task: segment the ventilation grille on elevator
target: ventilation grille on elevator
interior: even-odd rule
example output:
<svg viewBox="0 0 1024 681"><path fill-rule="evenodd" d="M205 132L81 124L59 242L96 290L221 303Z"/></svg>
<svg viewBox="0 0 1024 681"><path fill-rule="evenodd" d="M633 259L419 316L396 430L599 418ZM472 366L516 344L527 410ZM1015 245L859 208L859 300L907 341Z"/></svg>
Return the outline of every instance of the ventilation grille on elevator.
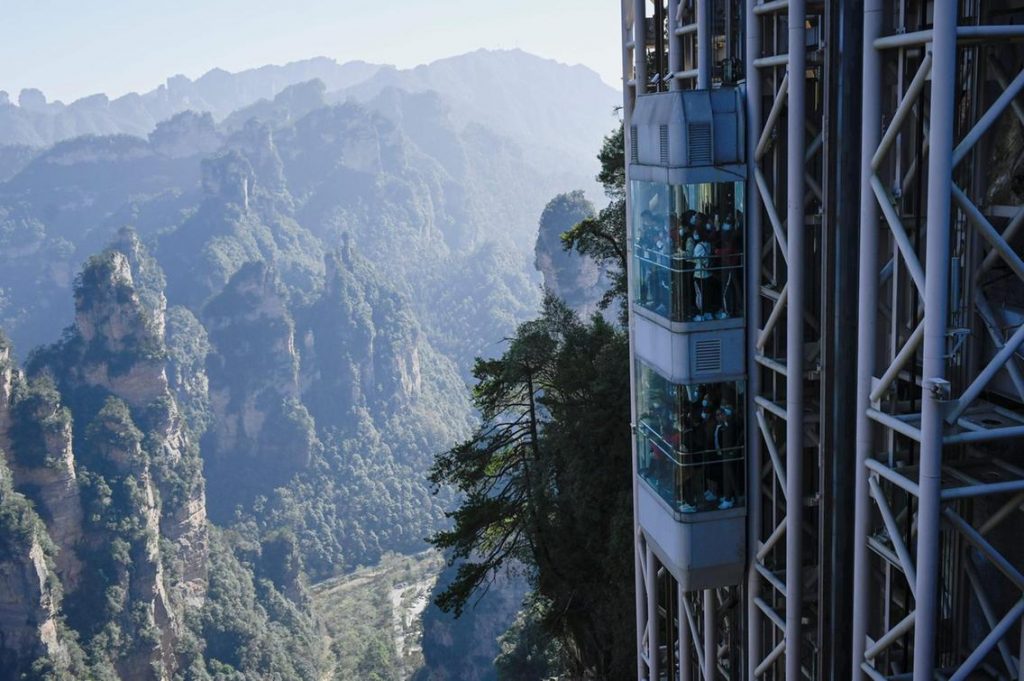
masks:
<svg viewBox="0 0 1024 681"><path fill-rule="evenodd" d="M721 339L708 339L696 341L694 348L694 369L696 373L720 372L722 368L722 362Z"/></svg>
<svg viewBox="0 0 1024 681"><path fill-rule="evenodd" d="M690 165L710 165L713 161L712 136L711 123L703 122L688 124L688 159Z"/></svg>
<svg viewBox="0 0 1024 681"><path fill-rule="evenodd" d="M630 129L631 161L635 163L639 161L637 131L637 125L632 125Z"/></svg>
<svg viewBox="0 0 1024 681"><path fill-rule="evenodd" d="M668 125L662 124L659 129L660 137L660 162L666 166L669 162L669 129Z"/></svg>

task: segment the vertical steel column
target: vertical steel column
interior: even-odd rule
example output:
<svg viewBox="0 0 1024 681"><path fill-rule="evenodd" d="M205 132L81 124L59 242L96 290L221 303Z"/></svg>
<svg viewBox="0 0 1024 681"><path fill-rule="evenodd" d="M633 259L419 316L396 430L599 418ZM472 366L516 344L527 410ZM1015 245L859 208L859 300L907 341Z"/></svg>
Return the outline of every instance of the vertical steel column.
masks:
<svg viewBox="0 0 1024 681"><path fill-rule="evenodd" d="M786 349L787 362L786 389L786 599L785 664L787 681L799 681L801 677L802 562L803 516L804 357L805 239L805 119L806 55L805 42L806 0L790 0L788 8L788 69L789 77L787 135L787 214L788 260L787 283L788 295Z"/></svg>
<svg viewBox="0 0 1024 681"><path fill-rule="evenodd" d="M710 0L696 0L697 46L698 51L697 68L697 89L711 89L712 54L711 31L711 21Z"/></svg>
<svg viewBox="0 0 1024 681"><path fill-rule="evenodd" d="M933 32L929 143L924 318L923 377L920 457L916 593L916 620L914 642L914 681L932 681L935 665L935 644L938 610L939 557L943 420L940 400L949 398L942 391L946 378L946 340L949 294L948 290L951 216L953 137L955 106L958 2L935 2Z"/></svg>
<svg viewBox="0 0 1024 681"><path fill-rule="evenodd" d="M827 104L823 157L825 164L822 242L823 252L821 316L823 365L819 394L822 407L821 435L824 446L820 459L819 550L819 645L821 665L817 678L843 680L849 679L852 608L854 515L856 467L856 450L857 398L857 365L851 359L856 357L858 328L858 247L861 193L861 112L864 0L846 0L830 9L828 56L830 66L825 75Z"/></svg>
<svg viewBox="0 0 1024 681"><path fill-rule="evenodd" d="M680 0L668 0L668 22L669 66L670 76L669 89L675 91L682 90L682 81L675 76L683 70L683 59L681 39L676 34L676 30L679 26L677 19Z"/></svg>
<svg viewBox="0 0 1024 681"><path fill-rule="evenodd" d="M646 667L644 661L643 633L646 619L643 565L640 557L643 550L637 501L637 490L638 480L636 438L632 437L631 443L632 493L633 519L635 608L637 681L646 680ZM635 80L631 92L630 77L636 60L634 56L638 48L635 27L643 21L637 22L636 7L643 9L643 1L621 0L622 24L623 115L623 134L625 158L629 159L629 151L631 144L631 120L636 92L640 90ZM626 243L627 265L631 262L632 254L631 221L631 204L627 163L626 190L625 194L627 233ZM635 394L635 366L631 358L629 366L630 384L631 425L637 422ZM631 308L628 313L628 334L630 358L634 356L634 322ZM627 273L627 297L630 302L633 298L632 279ZM634 54L630 53L629 43L633 43Z"/></svg>
<svg viewBox="0 0 1024 681"><path fill-rule="evenodd" d="M757 408L754 398L760 391L760 369L755 360L757 352L756 344L761 324L760 289L759 281L762 216L761 198L756 182L747 181L746 228L744 254L746 285L745 305L747 321L746 358L748 381L746 413L747 508L748 518L747 542L746 633L746 672L748 681L755 681L755 667L762 657L761 644L762 615L754 600L759 596L759 576L755 566L762 511L760 469L761 455L761 436L757 428ZM754 12L755 0L748 0L745 5L746 51L745 60L746 82L746 154L749 178L753 178L756 165L755 152L760 132L762 109L761 78L753 61L761 55L761 21Z"/></svg>
<svg viewBox="0 0 1024 681"><path fill-rule="evenodd" d="M854 525L853 616L851 654L852 660L851 679L863 679L861 665L864 661L869 618L870 558L867 544L872 503L869 494L867 461L872 455L872 423L868 416L876 356L876 323L879 280L878 253L879 231L879 205L870 187L870 179L873 173L872 160L881 139L881 56L873 43L881 34L883 0L866 0L864 6L861 147L859 286L857 366L856 445Z"/></svg>
<svg viewBox="0 0 1024 681"><path fill-rule="evenodd" d="M646 93L647 78L646 19L646 0L634 0L634 53L636 89L636 96Z"/></svg>
<svg viewBox="0 0 1024 681"><path fill-rule="evenodd" d="M704 655L704 667L703 671L704 681L713 681L716 668L717 654L717 624L716 620L717 612L715 600L715 590L707 589L703 591L704 627L703 633Z"/></svg>
<svg viewBox="0 0 1024 681"><path fill-rule="evenodd" d="M657 595L658 565L658 560L648 543L646 551L646 559L647 567L646 574L647 600L648 656L649 678L653 681L659 680L659 657L658 620L659 616Z"/></svg>
<svg viewBox="0 0 1024 681"><path fill-rule="evenodd" d="M685 593L681 587L677 589L677 614L678 620L677 635L677 639L680 674L680 681L692 681L692 665L690 651L690 643L691 637L689 631L689 626L686 617Z"/></svg>

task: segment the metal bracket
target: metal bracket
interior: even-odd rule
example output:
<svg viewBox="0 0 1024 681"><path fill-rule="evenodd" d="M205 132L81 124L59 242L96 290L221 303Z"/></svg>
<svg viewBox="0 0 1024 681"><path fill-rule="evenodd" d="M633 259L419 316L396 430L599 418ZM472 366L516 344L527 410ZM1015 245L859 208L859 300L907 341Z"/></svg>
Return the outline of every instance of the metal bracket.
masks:
<svg viewBox="0 0 1024 681"><path fill-rule="evenodd" d="M952 339L952 347L948 349L944 359L950 359L956 356L961 350L967 338L971 334L970 329L964 328L956 328L954 329L947 329L946 335L948 339ZM950 342L947 339L947 348Z"/></svg>
<svg viewBox="0 0 1024 681"><path fill-rule="evenodd" d="M951 385L949 381L941 378L933 378L924 380L923 384L925 392L934 400L940 402L949 400L951 393Z"/></svg>

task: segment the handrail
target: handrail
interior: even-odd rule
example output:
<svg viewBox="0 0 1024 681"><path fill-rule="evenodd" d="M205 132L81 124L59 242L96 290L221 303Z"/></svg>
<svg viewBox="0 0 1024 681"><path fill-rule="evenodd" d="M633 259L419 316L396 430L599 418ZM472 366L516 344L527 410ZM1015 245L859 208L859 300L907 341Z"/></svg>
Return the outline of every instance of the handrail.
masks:
<svg viewBox="0 0 1024 681"><path fill-rule="evenodd" d="M659 268L679 273L690 273L698 271L728 271L744 269L745 264L745 253L699 256L692 256L672 254L657 254L658 260L639 254L635 246L633 253L635 260L647 263ZM733 265L710 265L699 268L695 266L688 268L680 268L676 266L664 264L663 260L680 261L691 261L697 258L710 260L721 259L739 257L740 263Z"/></svg>
<svg viewBox="0 0 1024 681"><path fill-rule="evenodd" d="M665 456L679 467L685 468L732 462L742 462L745 458L742 445L719 449L707 449L691 452L677 449L669 443L656 431L648 424L640 421L637 428L642 432L646 431L648 437L652 439ZM689 457L706 456L710 455L717 458L695 462L685 463L673 456L673 452L682 458ZM738 452L740 455L726 458L722 452Z"/></svg>

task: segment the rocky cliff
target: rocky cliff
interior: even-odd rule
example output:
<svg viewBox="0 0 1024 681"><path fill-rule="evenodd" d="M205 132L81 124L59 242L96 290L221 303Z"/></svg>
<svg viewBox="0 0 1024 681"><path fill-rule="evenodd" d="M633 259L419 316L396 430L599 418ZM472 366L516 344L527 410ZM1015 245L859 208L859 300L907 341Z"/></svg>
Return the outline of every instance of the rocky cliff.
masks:
<svg viewBox="0 0 1024 681"><path fill-rule="evenodd" d="M80 654L73 639L69 639L59 616L61 596L60 584L54 573L53 555L55 548L48 537L42 522L27 499L15 490L13 476L4 458L0 455L0 633L0 680L7 681L51 671L63 678L77 670L75 656Z"/></svg>
<svg viewBox="0 0 1024 681"><path fill-rule="evenodd" d="M198 448L173 395L167 375L166 323L162 276L132 232L125 232L110 250L89 260L75 284L75 324L66 331L62 342L35 352L24 377L12 364L7 346L0 350L0 441L8 452L7 464L12 486L34 504L45 526L45 540L52 549L52 579L66 594L61 612L89 650L96 666L125 679L170 679L181 665L181 643L186 631L185 609L203 607L208 587L208 529ZM6 567L12 576L29 574L24 564Z"/></svg>
<svg viewBox="0 0 1024 681"><path fill-rule="evenodd" d="M598 310L598 303L607 285L606 277L600 266L589 258L564 249L561 240L561 235L583 220L594 216L594 207L585 197L582 191L576 191L557 196L548 203L541 216L535 248L535 267L542 274L545 288L567 303L584 317L588 317Z"/></svg>
<svg viewBox="0 0 1024 681"><path fill-rule="evenodd" d="M204 310L203 320L215 351L207 359L212 424L203 441L207 479L210 486L213 516L222 520L230 518L236 505L247 505L259 494L267 494L308 465L317 442L308 424L309 415L298 399L298 356L295 345L294 322L289 311L285 293L273 269L260 262L244 265L230 280L222 293L211 300Z"/></svg>

